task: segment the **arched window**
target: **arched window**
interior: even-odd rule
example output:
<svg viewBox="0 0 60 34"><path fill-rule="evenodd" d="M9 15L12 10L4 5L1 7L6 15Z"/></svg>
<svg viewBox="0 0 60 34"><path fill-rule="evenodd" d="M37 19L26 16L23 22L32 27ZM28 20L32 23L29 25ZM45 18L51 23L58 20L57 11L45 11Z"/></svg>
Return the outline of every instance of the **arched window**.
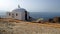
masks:
<svg viewBox="0 0 60 34"><path fill-rule="evenodd" d="M17 12L16 15L17 16L18 16Z"/></svg>

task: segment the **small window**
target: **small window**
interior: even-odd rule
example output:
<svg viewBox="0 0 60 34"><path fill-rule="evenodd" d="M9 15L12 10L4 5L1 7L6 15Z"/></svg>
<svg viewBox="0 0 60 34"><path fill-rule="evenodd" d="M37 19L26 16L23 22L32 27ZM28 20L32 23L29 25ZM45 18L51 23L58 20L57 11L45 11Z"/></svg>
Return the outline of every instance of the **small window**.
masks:
<svg viewBox="0 0 60 34"><path fill-rule="evenodd" d="M9 12L9 17L11 15Z"/></svg>
<svg viewBox="0 0 60 34"><path fill-rule="evenodd" d="M17 12L16 15L17 16L18 16Z"/></svg>

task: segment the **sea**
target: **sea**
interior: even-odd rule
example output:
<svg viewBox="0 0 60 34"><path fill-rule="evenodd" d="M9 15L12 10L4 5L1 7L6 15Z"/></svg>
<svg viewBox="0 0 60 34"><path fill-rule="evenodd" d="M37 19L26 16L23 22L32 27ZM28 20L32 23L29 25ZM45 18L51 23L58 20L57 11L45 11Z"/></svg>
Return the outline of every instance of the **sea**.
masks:
<svg viewBox="0 0 60 34"><path fill-rule="evenodd" d="M36 19L43 18L46 20L47 19L56 17L60 17L60 12L29 12L30 16L31 17ZM6 15L6 12L0 12L0 15Z"/></svg>
<svg viewBox="0 0 60 34"><path fill-rule="evenodd" d="M42 18L44 18L46 20L51 18L52 19L55 17L60 17L60 12L30 12L30 16L37 19Z"/></svg>

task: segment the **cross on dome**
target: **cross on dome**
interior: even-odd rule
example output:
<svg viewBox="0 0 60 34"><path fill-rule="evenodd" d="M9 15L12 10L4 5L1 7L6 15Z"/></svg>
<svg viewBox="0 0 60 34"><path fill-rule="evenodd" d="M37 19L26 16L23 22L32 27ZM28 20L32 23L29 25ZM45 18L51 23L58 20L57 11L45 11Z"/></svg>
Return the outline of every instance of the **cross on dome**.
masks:
<svg viewBox="0 0 60 34"><path fill-rule="evenodd" d="M18 8L20 8L20 5L18 5Z"/></svg>

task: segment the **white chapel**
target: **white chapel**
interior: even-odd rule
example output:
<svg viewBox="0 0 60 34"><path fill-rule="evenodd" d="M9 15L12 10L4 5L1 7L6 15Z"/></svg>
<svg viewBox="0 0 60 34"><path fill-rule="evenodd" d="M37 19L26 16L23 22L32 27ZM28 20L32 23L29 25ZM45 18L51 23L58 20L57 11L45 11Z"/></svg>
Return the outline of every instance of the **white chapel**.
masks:
<svg viewBox="0 0 60 34"><path fill-rule="evenodd" d="M29 18L29 12L27 12L27 10L23 8L20 8L19 4L18 6L19 7L13 10L11 11L13 12L7 12L6 14L6 18L11 18L21 20L28 20Z"/></svg>

